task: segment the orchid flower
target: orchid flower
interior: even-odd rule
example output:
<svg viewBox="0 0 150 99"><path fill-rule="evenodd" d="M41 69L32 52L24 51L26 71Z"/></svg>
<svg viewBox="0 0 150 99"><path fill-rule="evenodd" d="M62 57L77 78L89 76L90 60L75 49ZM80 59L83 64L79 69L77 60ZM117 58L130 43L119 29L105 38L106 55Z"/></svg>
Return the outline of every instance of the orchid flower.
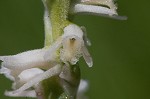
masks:
<svg viewBox="0 0 150 99"><path fill-rule="evenodd" d="M33 87L40 82L45 79L47 79L53 76L61 74L60 77L64 79L68 79L68 78L63 76L63 73L61 73L62 70L62 66L60 62L58 61L56 61L56 53L60 48L60 61L66 64L69 62L70 63L73 65L75 65L77 61L78 62L80 57L83 56L87 64L88 64L90 68L93 64L92 59L84 43L83 36L83 32L81 28L76 25L72 24L64 28L64 34L53 43L50 48L44 49L40 49L24 52L16 55L8 56L0 56L0 60L4 61L2 63L1 73L6 75L5 76L9 78L10 80L14 81L13 88L15 91L6 92L5 95L17 96L19 92L21 94L20 96L24 94L30 94L25 90L29 90L30 92L29 88ZM43 71L42 69L46 69L48 71Z"/></svg>
<svg viewBox="0 0 150 99"><path fill-rule="evenodd" d="M12 88L17 91L15 92L6 92L5 94L9 96L14 96L18 95L19 92L21 95L26 94L32 94L25 90L27 90L32 91L28 89L31 87L33 87L41 81L50 77L58 74L59 72L60 74L61 67L60 65L53 62L50 64L50 62L46 61L45 61L43 57L47 50L43 49L37 49L39 50L34 50L21 53L16 55L8 56L0 56L0 60L2 60L2 68L0 69L0 73L5 75L8 78L13 81L14 81ZM44 72L42 69L46 69L48 70ZM18 91L16 90L17 88L18 90ZM32 92L33 94L33 91Z"/></svg>
<svg viewBox="0 0 150 99"><path fill-rule="evenodd" d="M64 28L64 34L59 38L58 39L55 44L52 45L49 50L49 54L46 54L45 59L47 60L51 60L53 57L50 56L51 53L55 53L52 51L55 51L59 49L60 48L61 48L60 53L60 57L61 61L65 63L68 62L72 64L72 65L76 64L79 60L79 59L82 55L89 67L92 67L93 63L91 56L88 51L84 42L83 37L84 34L81 28L74 24L70 24L70 25Z"/></svg>
<svg viewBox="0 0 150 99"><path fill-rule="evenodd" d="M125 20L128 18L125 16L118 16L118 14L116 10L117 10L117 6L114 4L114 0L80 0L75 4L74 5L71 11L69 11L73 14L79 14L77 13L84 14L90 14L95 15L108 17L121 20Z"/></svg>
<svg viewBox="0 0 150 99"><path fill-rule="evenodd" d="M60 99L65 99L63 97L71 99L75 99L76 96L79 99L86 99L84 94L88 88L88 82L80 79L80 69L77 63L79 62L80 57L83 57L88 66L91 67L93 66L93 61L91 56L86 46L90 46L91 44L87 36L86 30L84 26L79 26L73 23L69 19L69 15L74 15L78 13L83 13L92 14L114 18L123 20L127 18L125 17L118 16L117 12L117 8L113 0L76 0L76 2L71 2L71 0L42 0L45 9L44 14L45 36L45 41L44 48L32 50L17 54L16 55L0 56L0 60L2 60L1 66L0 73L5 75L9 79L13 82L12 87L13 91L5 91L5 95L15 97L36 97L39 99L44 99L53 97L57 97ZM58 91L59 94L53 94L53 85L45 85L45 82L49 84L50 82L55 83L54 89ZM51 90L47 95L45 91L47 91L47 86ZM56 89L55 88L60 88Z"/></svg>

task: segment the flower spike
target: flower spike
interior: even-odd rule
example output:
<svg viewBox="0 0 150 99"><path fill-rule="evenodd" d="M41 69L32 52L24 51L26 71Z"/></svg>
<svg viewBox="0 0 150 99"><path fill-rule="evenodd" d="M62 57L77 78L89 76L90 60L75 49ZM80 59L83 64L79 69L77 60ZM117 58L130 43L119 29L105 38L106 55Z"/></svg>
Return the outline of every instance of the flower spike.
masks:
<svg viewBox="0 0 150 99"><path fill-rule="evenodd" d="M4 74L7 78L13 82L12 87L12 91L5 91L5 95L15 97L31 97L39 99L45 99L57 97L60 99L64 99L64 97L68 99L75 99L73 98L82 99L88 99L84 94L88 88L88 82L84 80L81 80L80 75L80 68L78 64L80 57L83 57L86 63L89 67L93 67L93 61L91 56L86 46L91 46L91 42L87 37L86 28L82 26L81 27L71 22L71 14L76 14L80 13L91 14L108 17L116 19L125 20L127 17L118 16L117 7L113 0L42 0L44 7L44 19L45 37L45 41L44 48L32 50L24 52L14 55L0 56L0 60L2 61L0 70L0 74Z"/></svg>

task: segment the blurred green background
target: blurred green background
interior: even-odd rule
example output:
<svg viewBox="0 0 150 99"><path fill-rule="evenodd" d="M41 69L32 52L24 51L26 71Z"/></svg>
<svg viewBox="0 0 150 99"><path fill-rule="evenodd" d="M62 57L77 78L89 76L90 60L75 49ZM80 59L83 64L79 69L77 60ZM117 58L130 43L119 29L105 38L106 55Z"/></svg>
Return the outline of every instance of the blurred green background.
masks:
<svg viewBox="0 0 150 99"><path fill-rule="evenodd" d="M117 0L118 6L119 15L124 15L128 16L128 21L121 21L102 17L85 15L79 15L75 17L74 22L87 28L88 36L92 42L92 46L88 48L93 57L94 62L94 66L92 68L88 68L83 59L81 63L82 78L89 80L90 86L89 90L87 93L90 99L150 99L150 24L150 1L146 0ZM43 5L41 0L0 0L0 55L18 54L17 53L33 49L42 48L44 42L43 9ZM6 78L2 75L0 75L0 99L28 99L26 98L14 98L8 97L3 94L6 89L11 89L11 82Z"/></svg>

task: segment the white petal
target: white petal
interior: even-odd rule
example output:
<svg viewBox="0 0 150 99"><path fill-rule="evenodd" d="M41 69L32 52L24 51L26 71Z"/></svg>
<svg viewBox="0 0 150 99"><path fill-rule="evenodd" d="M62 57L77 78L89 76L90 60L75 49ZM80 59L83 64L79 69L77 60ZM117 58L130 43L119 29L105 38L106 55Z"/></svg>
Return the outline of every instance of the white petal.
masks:
<svg viewBox="0 0 150 99"><path fill-rule="evenodd" d="M87 48L85 47L87 46L82 46L82 54L85 61L89 67L92 67L93 65L93 61L91 56L90 53L89 53Z"/></svg>
<svg viewBox="0 0 150 99"><path fill-rule="evenodd" d="M87 34L86 28L83 26L81 26L81 28L84 34L83 37L84 41L87 46L91 46L91 41L88 39Z"/></svg>
<svg viewBox="0 0 150 99"><path fill-rule="evenodd" d="M107 6L111 9L115 9L113 10L117 9L116 5L114 4L114 0L81 0L81 2L85 4L98 5L102 5Z"/></svg>
<svg viewBox="0 0 150 99"><path fill-rule="evenodd" d="M29 91L24 91L17 93L14 94L13 91L5 91L5 95L7 96L16 97L29 97L36 98L36 94L34 90L27 90Z"/></svg>
<svg viewBox="0 0 150 99"><path fill-rule="evenodd" d="M127 17L117 16L118 15L116 11L115 10L100 6L90 5L80 4L76 4L74 7L74 8L73 12L76 13L84 13L91 14L95 15L93 14L97 15L109 17L116 19L125 20L127 19Z"/></svg>
<svg viewBox="0 0 150 99"><path fill-rule="evenodd" d="M43 73L44 71L38 68L31 68L33 69L29 69L25 70L18 75L19 78L21 82L26 82L30 80L34 77L38 75Z"/></svg>
<svg viewBox="0 0 150 99"><path fill-rule="evenodd" d="M86 98L85 94L88 89L88 82L85 80L81 80L79 86L77 94L77 99L87 99L87 96Z"/></svg>
<svg viewBox="0 0 150 99"><path fill-rule="evenodd" d="M35 77L31 80L26 83L21 87L13 92L15 94L23 91L37 84L41 81L51 77L57 75L61 72L61 65L57 65L51 68L45 72Z"/></svg>
<svg viewBox="0 0 150 99"><path fill-rule="evenodd" d="M110 15L114 15L115 14L116 15L117 14L116 11L105 7L92 5L78 4L76 4L74 10L76 13L81 12L92 12L90 13L94 12L93 13L105 14Z"/></svg>
<svg viewBox="0 0 150 99"><path fill-rule="evenodd" d="M8 56L0 56L0 60L4 61L2 62L2 66L3 66L10 69L21 69L21 70L30 68L34 67L47 66L49 63L45 61L43 57L45 53L47 50L45 49L36 49L38 50L33 50L21 53L16 55Z"/></svg>
<svg viewBox="0 0 150 99"><path fill-rule="evenodd" d="M0 70L0 74L4 74L7 78L13 81L16 79L11 75L11 70L3 66L2 66Z"/></svg>

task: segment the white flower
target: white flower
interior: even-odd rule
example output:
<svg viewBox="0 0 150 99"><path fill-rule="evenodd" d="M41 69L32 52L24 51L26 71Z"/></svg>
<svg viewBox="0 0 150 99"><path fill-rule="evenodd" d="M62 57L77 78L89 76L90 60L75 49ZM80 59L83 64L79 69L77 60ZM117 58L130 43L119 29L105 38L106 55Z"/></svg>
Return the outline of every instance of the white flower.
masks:
<svg viewBox="0 0 150 99"><path fill-rule="evenodd" d="M31 87L36 88L39 83L43 80L51 77L56 75L60 75L60 78L70 80L70 76L68 76L64 77L63 73L61 73L63 65L60 63L65 63L67 67L69 63L73 64L73 65L77 63L82 55L90 68L93 64L92 59L84 43L83 36L83 32L81 28L76 25L72 24L64 28L64 34L57 39L49 48L38 49L25 52L16 55L4 56L0 56L0 60L3 60L2 65L0 71L0 73L5 75L8 78L14 82L12 88L15 91L6 91L5 94L9 96L29 96L34 97L36 91L30 89ZM56 54L59 52L60 56Z"/></svg>
<svg viewBox="0 0 150 99"><path fill-rule="evenodd" d="M13 84L13 85L18 86L20 85L21 86L29 81L34 78L34 77L39 75L44 72L44 71L38 68L31 68L33 69L29 69L25 70L18 75L18 81ZM14 93L13 91L7 91L6 90L5 95L9 96L20 97L36 97L36 93L35 90L27 89L29 90L22 91L18 93ZM36 83L35 86L36 88Z"/></svg>
<svg viewBox="0 0 150 99"><path fill-rule="evenodd" d="M42 95L42 90L38 90L42 81L46 79L53 77L51 76L56 76L67 82L72 82L71 67L70 65L75 65L79 60L79 58L83 56L83 57L85 61L89 67L92 67L93 63L92 58L88 51L86 47L86 45L91 45L87 37L85 28L84 27L80 27L70 22L70 24L64 28L62 35L55 40L55 42L54 43L52 32L52 26L51 21L49 15L51 14L47 6L47 2L49 4L47 0L42 0L44 4L45 10L44 18L45 30L45 48L28 51L14 55L4 56L0 56L0 60L2 60L3 61L1 65L0 73L3 74L9 79L13 81L12 87L13 91L7 91L6 90L5 95L9 96L20 97L36 97L36 95ZM122 17L118 16L117 12L117 8L113 1L114 0L79 0L79 2L74 5L70 11L72 12L68 14L74 13L72 14L81 13L95 14L97 15L106 16L119 19L124 19L127 17ZM83 99L87 98L82 94L87 90L87 85L88 85L86 81L81 80L77 96L77 99ZM66 87L64 83L62 83L62 87L66 91L70 90L70 89Z"/></svg>
<svg viewBox="0 0 150 99"><path fill-rule="evenodd" d="M89 67L92 67L93 63L92 59L88 51L84 42L83 37L84 34L81 28L74 24L72 24L68 25L68 26L64 28L64 33L61 37L56 40L56 41L49 50L49 54L46 54L45 58L46 60L50 60L53 58L49 55L52 53L56 53L54 52L59 49L60 48L61 48L60 53L60 60L65 63L69 62L70 63L73 65L77 63L78 62L80 57L81 57L82 55Z"/></svg>
<svg viewBox="0 0 150 99"><path fill-rule="evenodd" d="M2 68L0 69L0 73L5 75L8 78L13 81L14 81L13 86L12 84L12 89L16 91L6 91L5 94L9 96L25 96L29 94L29 96L33 97L35 92L36 91L28 89L31 87L34 87L43 80L52 77L50 76L58 75L61 71L61 65L60 65L55 61L48 60L50 61L45 61L43 56L46 54L47 50L48 49L37 49L39 50L34 50L21 53L16 55L8 56L0 56L0 60L2 60ZM46 70L48 71L43 71L42 69ZM32 94L30 93L31 91L32 93Z"/></svg>
<svg viewBox="0 0 150 99"><path fill-rule="evenodd" d="M117 10L117 6L115 5L113 0L80 0L80 2L79 2L73 6L72 10L70 12L74 14L78 13L85 14L83 13L97 15L108 17L110 17L116 19L125 20L128 18L124 16L118 16L118 14L116 10Z"/></svg>

